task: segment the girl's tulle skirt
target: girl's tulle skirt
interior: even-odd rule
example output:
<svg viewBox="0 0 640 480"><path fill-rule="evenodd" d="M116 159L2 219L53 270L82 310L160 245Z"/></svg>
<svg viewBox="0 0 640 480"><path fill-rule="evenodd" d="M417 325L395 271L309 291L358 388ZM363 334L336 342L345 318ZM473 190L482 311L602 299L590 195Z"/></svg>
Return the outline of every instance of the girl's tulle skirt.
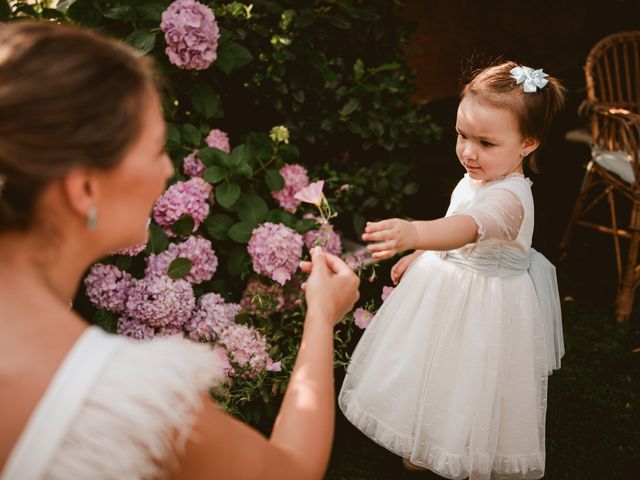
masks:
<svg viewBox="0 0 640 480"><path fill-rule="evenodd" d="M543 321L531 278L526 272L506 278L488 276L452 263L428 251L417 259L377 313L355 349L339 398L340 407L349 421L374 441L393 452L450 479L508 479L515 478L536 479L543 477L545 458L545 422L548 362L546 352Z"/></svg>

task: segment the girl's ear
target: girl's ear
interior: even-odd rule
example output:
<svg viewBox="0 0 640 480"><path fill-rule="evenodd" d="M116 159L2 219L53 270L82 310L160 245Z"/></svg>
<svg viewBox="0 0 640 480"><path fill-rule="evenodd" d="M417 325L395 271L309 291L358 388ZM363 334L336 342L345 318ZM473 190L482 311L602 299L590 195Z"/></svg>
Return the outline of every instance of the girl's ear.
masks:
<svg viewBox="0 0 640 480"><path fill-rule="evenodd" d="M528 155L535 151L540 145L540 141L536 139L532 138L526 138L522 143L522 147L523 153L522 155L523 157Z"/></svg>

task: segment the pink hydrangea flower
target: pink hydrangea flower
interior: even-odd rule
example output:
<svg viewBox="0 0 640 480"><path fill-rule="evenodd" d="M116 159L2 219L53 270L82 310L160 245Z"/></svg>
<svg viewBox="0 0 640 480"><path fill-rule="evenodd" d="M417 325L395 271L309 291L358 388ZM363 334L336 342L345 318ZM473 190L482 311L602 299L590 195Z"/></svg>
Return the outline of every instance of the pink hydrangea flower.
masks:
<svg viewBox="0 0 640 480"><path fill-rule="evenodd" d="M275 362L270 358L268 356L266 367L265 367L267 371L279 372L282 370L281 363L280 361L276 362Z"/></svg>
<svg viewBox="0 0 640 480"><path fill-rule="evenodd" d="M247 369L243 373L244 377L251 378L261 371L265 370L269 358L267 352L268 346L265 337L256 330L248 326L233 323L222 331L219 338L219 342L224 345L233 363Z"/></svg>
<svg viewBox="0 0 640 480"><path fill-rule="evenodd" d="M306 187L309 183L307 171L303 166L296 164L286 164L279 171L284 180L285 184L283 188L276 192L272 192L273 197L283 209L293 214L302 201L295 199L295 194L300 190Z"/></svg>
<svg viewBox="0 0 640 480"><path fill-rule="evenodd" d="M190 283L184 280L174 280L165 275L159 276L146 277L140 280L134 280L133 284L130 289L126 304L126 314L130 317L156 328L170 326L182 328L186 321L190 318L195 307L195 297Z"/></svg>
<svg viewBox="0 0 640 480"><path fill-rule="evenodd" d="M198 307L185 326L186 331L192 339L202 341L212 341L219 337L221 333L225 328L233 323L236 316L240 313L241 309L240 305L232 303L226 303L223 297L215 293L208 293L201 296L198 300Z"/></svg>
<svg viewBox="0 0 640 480"><path fill-rule="evenodd" d="M384 303L388 297L394 289L394 287L388 286L383 286L381 297L381 298Z"/></svg>
<svg viewBox="0 0 640 480"><path fill-rule="evenodd" d="M96 307L116 313L121 313L124 309L129 290L132 286L133 278L129 273L123 271L112 265L95 264L90 270L84 281L87 297Z"/></svg>
<svg viewBox="0 0 640 480"><path fill-rule="evenodd" d="M342 242L340 236L335 232L333 227L331 224L324 222L319 218L311 215L305 215L306 218L315 218L320 224L319 228L305 233L303 237L305 244L310 251L315 246L319 246L324 250L335 255L340 255L342 252Z"/></svg>
<svg viewBox="0 0 640 480"><path fill-rule="evenodd" d="M183 172L187 175L191 177L203 177L206 167L199 158L196 152L192 152L183 159Z"/></svg>
<svg viewBox="0 0 640 480"><path fill-rule="evenodd" d="M349 252L342 257L345 262L350 269L356 270L362 267L369 256L366 247L358 250Z"/></svg>
<svg viewBox="0 0 640 480"><path fill-rule="evenodd" d="M233 368L229 361L228 355L226 351L223 347L219 346L215 346L213 349L214 353L216 354L220 361L220 367L221 371L219 372L220 376L230 376L233 372Z"/></svg>
<svg viewBox="0 0 640 480"><path fill-rule="evenodd" d="M247 249L252 258L253 269L256 273L264 275L284 286L298 268L302 253L303 240L301 235L285 225L266 222L253 230Z"/></svg>
<svg viewBox="0 0 640 480"><path fill-rule="evenodd" d="M155 331L153 327L136 319L124 316L118 319L117 324L117 333L138 340L149 340L155 336Z"/></svg>
<svg viewBox="0 0 640 480"><path fill-rule="evenodd" d="M193 0L176 0L163 12L160 27L164 34L167 47L165 51L171 63L183 69L203 70L207 68L216 60L219 35L219 29L212 10L205 5Z"/></svg>
<svg viewBox="0 0 640 480"><path fill-rule="evenodd" d="M192 263L191 269L184 279L193 284L198 284L211 279L217 269L218 261L210 240L197 236L191 236L186 240L178 244L173 243L163 252L157 255L150 255L147 261L147 267L144 275L151 276L166 275L171 262L179 257L189 259Z"/></svg>
<svg viewBox="0 0 640 480"><path fill-rule="evenodd" d="M358 327L362 329L366 329L369 325L374 315L362 308L359 308L354 311L353 317L354 315L354 322Z"/></svg>
<svg viewBox="0 0 640 480"><path fill-rule="evenodd" d="M322 202L323 196L323 191L324 181L320 180L310 184L306 187L298 191L294 196L294 198L302 202L313 204L319 207Z"/></svg>
<svg viewBox="0 0 640 480"><path fill-rule="evenodd" d="M114 254L131 256L135 256L144 251L147 245L147 241L142 243L136 244L126 248L124 248L115 252L113 252Z"/></svg>
<svg viewBox="0 0 640 480"><path fill-rule="evenodd" d="M195 231L209 214L212 197L213 187L202 179L203 178L196 177L184 182L178 182L170 186L160 198L156 202L153 212L154 218L157 224L161 226L167 235L171 237L175 236L170 227L178 220L185 215L191 216L194 220L194 227L193 231Z"/></svg>
<svg viewBox="0 0 640 480"><path fill-rule="evenodd" d="M210 147L218 149L227 153L231 152L229 139L227 133L218 129L212 129L209 133L205 139L206 144Z"/></svg>

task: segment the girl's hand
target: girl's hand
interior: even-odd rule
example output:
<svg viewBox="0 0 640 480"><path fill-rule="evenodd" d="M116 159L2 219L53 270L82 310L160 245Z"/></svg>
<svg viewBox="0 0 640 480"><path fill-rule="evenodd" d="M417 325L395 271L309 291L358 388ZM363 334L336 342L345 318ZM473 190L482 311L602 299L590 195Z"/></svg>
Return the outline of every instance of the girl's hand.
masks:
<svg viewBox="0 0 640 480"><path fill-rule="evenodd" d="M378 259L387 259L398 253L415 247L417 242L418 233L414 224L409 221L395 218L376 222L367 222L365 232L362 236L363 241L378 242L367 247L368 251L372 252L372 257Z"/></svg>
<svg viewBox="0 0 640 480"><path fill-rule="evenodd" d="M392 268L390 273L391 279L394 285L397 285L401 279L408 268L423 251L417 251L409 255L403 257L399 260L396 263Z"/></svg>

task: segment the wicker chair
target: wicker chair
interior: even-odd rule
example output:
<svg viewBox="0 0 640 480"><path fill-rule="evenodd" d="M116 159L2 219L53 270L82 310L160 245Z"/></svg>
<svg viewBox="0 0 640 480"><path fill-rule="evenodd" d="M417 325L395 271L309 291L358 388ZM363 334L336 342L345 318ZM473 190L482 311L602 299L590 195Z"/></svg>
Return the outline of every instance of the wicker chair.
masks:
<svg viewBox="0 0 640 480"><path fill-rule="evenodd" d="M618 276L618 290L616 302L616 317L619 322L626 320L631 313L635 291L640 281L640 268L638 261L640 240L640 31L611 34L596 44L588 55L585 67L587 98L580 108L580 113L588 115L591 136L592 156L586 168L585 176L568 225L560 244L561 255L565 254L570 241L572 231L576 225L591 228L613 236ZM605 200L609 203L610 225L595 222L589 215L597 204ZM632 206L629 222L621 223L618 218L616 197L628 200ZM623 256L620 238L630 239L630 243Z"/></svg>

